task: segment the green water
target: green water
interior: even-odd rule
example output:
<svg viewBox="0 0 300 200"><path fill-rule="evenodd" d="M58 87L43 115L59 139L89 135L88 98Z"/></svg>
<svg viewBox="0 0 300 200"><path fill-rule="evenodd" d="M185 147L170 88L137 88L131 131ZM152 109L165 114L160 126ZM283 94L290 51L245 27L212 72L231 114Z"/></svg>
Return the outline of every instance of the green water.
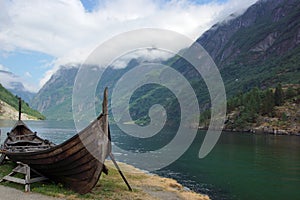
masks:
<svg viewBox="0 0 300 200"><path fill-rule="evenodd" d="M201 138L204 133L202 131L189 150L178 160L170 166L160 171L163 174L169 172L175 173L175 177L194 190L210 195L214 199L240 199L244 200L251 199L300 199L300 137L294 136L255 135L244 133L223 133L218 143L210 154L205 159L197 159L198 152L202 141Z"/></svg>
<svg viewBox="0 0 300 200"><path fill-rule="evenodd" d="M254 135L246 133L222 133L221 137L213 150L208 156L203 159L198 159L198 154L203 138L205 135L205 131L199 131L193 143L187 151L177 161L165 168L155 172L161 175L174 178L180 182L185 186L195 191L207 194L213 199L218 199L264 200L273 199L277 200L286 199L291 200L296 199L300 199L300 137L295 136ZM148 149L156 149L168 143L172 138L172 134L177 132L170 130L165 130L157 136L147 139L135 139L128 137L113 124L111 127L112 140L115 145L126 147L132 150L144 151ZM27 124L32 130L37 131L40 136L50 140L58 144L69 138L76 133L73 122L39 121L28 121ZM9 121L0 120L0 127L2 131L2 143L7 133L14 123ZM127 159L126 155L114 152L118 160L128 162L128 164L135 164ZM136 160L133 162L146 162Z"/></svg>
<svg viewBox="0 0 300 200"><path fill-rule="evenodd" d="M180 182L185 186L197 192L207 194L213 199L269 200L270 199L300 199L300 136L294 136L257 135L246 133L233 133L223 132L217 144L209 155L203 159L198 159L198 154L206 131L199 131L193 143L187 151L177 161L161 170L154 172L164 176L174 178ZM154 147L160 148L162 144L164 145L172 139L172 133L176 133L176 131L166 130L158 136L146 139L134 139L121 132L116 126L112 126L112 139L118 146L142 150L149 149L153 150ZM125 155L117 157L122 161L128 162ZM135 159L129 160L129 164L137 163L137 167L139 161ZM144 160L142 162L148 162Z"/></svg>

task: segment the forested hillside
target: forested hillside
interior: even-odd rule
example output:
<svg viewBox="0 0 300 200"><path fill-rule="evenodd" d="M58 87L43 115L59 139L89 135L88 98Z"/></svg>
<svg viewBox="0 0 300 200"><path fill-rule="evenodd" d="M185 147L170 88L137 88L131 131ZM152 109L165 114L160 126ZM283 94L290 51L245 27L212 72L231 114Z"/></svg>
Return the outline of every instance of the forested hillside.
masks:
<svg viewBox="0 0 300 200"><path fill-rule="evenodd" d="M284 85L278 84L276 88L270 88L265 90L261 90L257 88L254 88L250 91L246 93L241 93L229 99L227 103L227 120L225 124L225 129L231 131L245 131L278 134L300 134L300 85ZM210 110L207 110L201 114L200 120L201 128L207 128L210 117Z"/></svg>
<svg viewBox="0 0 300 200"><path fill-rule="evenodd" d="M8 110L4 108L9 106L13 107L8 109L11 110L15 109L15 112L18 112L19 101L17 96L15 96L10 92L6 89L0 84L0 100L5 103L2 103L0 104L1 108L0 106L1 114L0 112L1 118L9 118L9 117L5 115L8 114L4 111L6 110ZM45 116L44 116L40 113L38 111L34 110L29 107L28 103L22 100L22 113L24 113L30 116L34 119L45 119ZM17 120L17 119L18 118L14 119ZM12 110L11 112L13 112Z"/></svg>

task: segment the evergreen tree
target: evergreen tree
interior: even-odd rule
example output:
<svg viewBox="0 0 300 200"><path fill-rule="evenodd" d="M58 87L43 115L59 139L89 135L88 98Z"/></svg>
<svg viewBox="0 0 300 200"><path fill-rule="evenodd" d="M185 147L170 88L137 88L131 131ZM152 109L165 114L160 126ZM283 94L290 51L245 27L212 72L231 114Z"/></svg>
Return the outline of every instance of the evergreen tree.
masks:
<svg viewBox="0 0 300 200"><path fill-rule="evenodd" d="M258 88L254 88L249 92L244 95L243 102L244 109L243 110L241 113L241 119L246 122L249 123L255 123L257 119L260 108L261 101Z"/></svg>
<svg viewBox="0 0 300 200"><path fill-rule="evenodd" d="M262 101L261 111L261 114L265 115L266 114L270 116L272 116L274 105L275 107L274 96L274 95L271 89L266 90L263 94Z"/></svg>
<svg viewBox="0 0 300 200"><path fill-rule="evenodd" d="M282 89L282 85L279 83L276 88L275 91L274 96L275 106L281 106L283 104L284 98L284 94Z"/></svg>

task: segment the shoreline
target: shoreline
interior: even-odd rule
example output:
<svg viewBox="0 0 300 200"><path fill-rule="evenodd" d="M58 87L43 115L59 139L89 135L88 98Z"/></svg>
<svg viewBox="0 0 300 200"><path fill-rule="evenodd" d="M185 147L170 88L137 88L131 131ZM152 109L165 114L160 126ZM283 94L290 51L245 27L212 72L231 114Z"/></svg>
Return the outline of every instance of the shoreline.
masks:
<svg viewBox="0 0 300 200"><path fill-rule="evenodd" d="M225 128L221 131L224 132L228 132L235 133L239 132L240 133L242 132L250 134L263 135L263 134L268 135L275 135L292 136L300 136L300 133L298 132L289 132L285 130L281 129L272 129L273 131L266 130L262 128L263 129L256 128L240 130L234 129L227 129ZM209 129L206 127L199 127L198 130L208 131L207 130Z"/></svg>
<svg viewBox="0 0 300 200"><path fill-rule="evenodd" d="M111 160L106 160L105 163L109 171L108 176L102 173L98 182L91 192L84 195L81 195L65 188L60 183L46 182L41 182L32 184L30 193L24 193L24 186L18 184L5 182L0 184L1 187L7 187L6 191L10 191L12 189L18 189L21 193L26 194L41 195L45 197L44 199L56 199L54 198L69 200L91 200L98 199L113 200L117 199L132 200L159 200L157 199L166 200L210 200L209 196L207 195L200 194L188 189L180 184L175 180L170 178L166 178L137 168L131 165L121 162L117 162L130 185L133 191L129 191L127 187ZM0 179L11 171L15 166L12 161L8 161L0 166Z"/></svg>
<svg viewBox="0 0 300 200"><path fill-rule="evenodd" d="M191 200L189 199L198 200L209 200L210 198L206 195L195 192L177 182L177 180L170 178L163 177L154 173L149 172L135 167L129 164L122 162L117 162L123 172L131 185L133 189L143 190L142 191L147 196L143 196L143 199L147 200L161 199L166 200L164 199L174 200L178 199L179 200ZM105 163L109 169L114 168L113 164L111 160L106 160ZM132 176L136 176L135 175L139 176L139 180L135 180ZM108 176L109 178L109 173Z"/></svg>
<svg viewBox="0 0 300 200"><path fill-rule="evenodd" d="M285 130L278 129L274 129L274 131L267 131L263 129L259 129L253 128L254 129L246 130L237 130L225 129L222 131L235 133L238 132L244 132L249 134L262 135L274 135L291 136L300 136L300 133L297 133L289 132Z"/></svg>

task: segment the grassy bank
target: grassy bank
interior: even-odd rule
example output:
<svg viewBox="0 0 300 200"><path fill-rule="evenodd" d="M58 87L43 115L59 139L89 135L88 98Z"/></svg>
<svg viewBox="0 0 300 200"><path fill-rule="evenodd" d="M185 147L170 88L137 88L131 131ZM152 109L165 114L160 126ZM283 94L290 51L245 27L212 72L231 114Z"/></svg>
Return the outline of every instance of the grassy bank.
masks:
<svg viewBox="0 0 300 200"><path fill-rule="evenodd" d="M106 164L109 170L109 175L102 174L100 179L96 186L92 191L93 192L84 195L80 195L72 191L65 188L60 184L55 184L51 182L35 183L31 185L32 192L35 192L50 196L64 198L64 199L73 200L85 199L89 200L93 199L120 200L129 199L127 200L141 199L145 200L170 199L179 199L177 200L184 199L206 200L210 198L205 195L198 194L184 189L183 186L176 182L175 180L167 178L163 178L156 175L146 173L129 165L123 163L119 163L120 166L130 184L133 189L133 193L129 191L121 178L118 172L114 167L111 161L106 161ZM13 168L15 164L11 162L6 162L5 164L0 166L0 178L8 174ZM0 184L24 190L24 186L12 183L5 182Z"/></svg>

